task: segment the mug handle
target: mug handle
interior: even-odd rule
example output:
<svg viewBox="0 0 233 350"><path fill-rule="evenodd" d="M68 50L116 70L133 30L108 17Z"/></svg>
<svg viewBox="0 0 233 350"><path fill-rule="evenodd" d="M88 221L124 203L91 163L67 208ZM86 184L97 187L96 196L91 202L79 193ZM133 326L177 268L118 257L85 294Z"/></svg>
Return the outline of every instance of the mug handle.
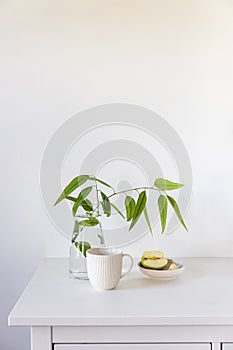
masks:
<svg viewBox="0 0 233 350"><path fill-rule="evenodd" d="M122 273L120 278L124 277L127 273L129 273L133 266L134 262L134 261L131 255L127 254L123 254L122 256L122 260L124 257L129 257L131 261L130 265L127 271L123 273Z"/></svg>

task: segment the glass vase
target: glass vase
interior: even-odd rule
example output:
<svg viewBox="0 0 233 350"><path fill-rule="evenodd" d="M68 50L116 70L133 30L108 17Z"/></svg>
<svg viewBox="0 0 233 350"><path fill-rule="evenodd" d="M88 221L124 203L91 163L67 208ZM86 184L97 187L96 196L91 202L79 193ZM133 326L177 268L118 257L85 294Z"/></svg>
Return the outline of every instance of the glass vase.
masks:
<svg viewBox="0 0 233 350"><path fill-rule="evenodd" d="M101 224L101 215L97 213L87 214L89 213L84 213L78 215L74 217L74 225L72 237L71 241L69 261L69 273L72 278L84 279L88 279L86 260L86 251L91 248L96 247L105 247L104 237Z"/></svg>

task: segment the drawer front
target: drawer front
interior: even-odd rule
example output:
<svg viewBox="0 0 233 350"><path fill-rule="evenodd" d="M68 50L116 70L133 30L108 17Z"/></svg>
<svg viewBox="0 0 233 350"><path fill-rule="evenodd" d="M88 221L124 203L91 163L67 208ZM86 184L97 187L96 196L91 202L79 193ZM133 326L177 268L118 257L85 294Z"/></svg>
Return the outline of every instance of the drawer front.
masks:
<svg viewBox="0 0 233 350"><path fill-rule="evenodd" d="M222 346L222 350L233 350L233 343L226 343L224 344L223 342Z"/></svg>
<svg viewBox="0 0 233 350"><path fill-rule="evenodd" d="M177 344L179 343L173 344L160 344L156 343L158 344L58 344L54 346L54 350L101 350L99 349L108 350L211 350L211 345L209 344L188 344L183 343Z"/></svg>

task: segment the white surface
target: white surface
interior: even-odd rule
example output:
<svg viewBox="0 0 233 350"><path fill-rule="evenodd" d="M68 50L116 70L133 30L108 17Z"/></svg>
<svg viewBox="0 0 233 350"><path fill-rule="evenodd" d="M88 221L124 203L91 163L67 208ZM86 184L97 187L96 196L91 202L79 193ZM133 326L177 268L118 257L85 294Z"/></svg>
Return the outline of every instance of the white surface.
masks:
<svg viewBox="0 0 233 350"><path fill-rule="evenodd" d="M51 327L32 327L31 330L31 350L52 350L52 340Z"/></svg>
<svg viewBox="0 0 233 350"><path fill-rule="evenodd" d="M99 344L89 345L91 344L81 345L70 344L68 345L55 345L55 350L93 350L97 349L112 350L116 349L117 350L135 350L133 349L140 350L210 350L212 345L208 344L154 344L119 344L121 345L110 344L106 345L102 344L98 345Z"/></svg>
<svg viewBox="0 0 233 350"><path fill-rule="evenodd" d="M223 344L222 349L223 350L233 350L233 343L228 343L230 344Z"/></svg>
<svg viewBox="0 0 233 350"><path fill-rule="evenodd" d="M77 280L71 280L68 275L67 259L47 258L38 270L9 317L9 324L14 325L84 325L173 325L233 325L233 306L232 302L233 284L229 276L233 268L233 259L193 258L180 259L186 266L185 272L176 279L171 281L158 281L147 279L137 271L131 271L119 284L116 289L109 291L97 291L92 288L89 281Z"/></svg>
<svg viewBox="0 0 233 350"><path fill-rule="evenodd" d="M185 267L183 264L176 261L175 262L179 267L178 269L172 270L166 270L160 269L162 270L151 269L145 268L138 263L137 266L138 270L148 278L150 278L160 280L169 280L174 279L183 272Z"/></svg>
<svg viewBox="0 0 233 350"><path fill-rule="evenodd" d="M233 343L233 338L232 325L223 325L219 326L213 325L178 325L164 326L147 326L135 325L131 326L127 325L119 326L77 326L73 327L61 326L56 326L52 328L53 340L54 343L61 343L65 344L70 343L102 343L100 344L115 343L117 344L122 343L148 343L148 339L150 343L210 343L214 342L214 346L212 350L219 350L218 345L223 342Z"/></svg>
<svg viewBox="0 0 233 350"><path fill-rule="evenodd" d="M212 344L211 350L222 350L222 344L220 343L212 343L211 346Z"/></svg>
<svg viewBox="0 0 233 350"><path fill-rule="evenodd" d="M90 1L13 0L0 2L0 82L1 118L0 137L2 146L0 154L1 174L1 242L0 246L1 264L1 304L0 347L15 350L27 350L28 332L24 328L13 329L6 326L7 315L43 256L64 256L68 254L68 242L58 234L45 213L40 199L39 184L40 161L46 144L56 128L66 119L79 111L101 103L122 102L138 104L152 109L164 117L177 131L187 147L192 163L194 182L192 202L186 219L190 230L189 234L182 233L178 229L176 234L166 237L147 237L126 249L129 253L139 256L144 249L156 247L166 252L168 256L233 256L232 214L233 200L230 188L226 186L227 180L233 178L232 148L233 114L232 88L233 74L233 16L232 1L210 0L158 0L138 1L120 0L116 1L102 0L98 2Z"/></svg>

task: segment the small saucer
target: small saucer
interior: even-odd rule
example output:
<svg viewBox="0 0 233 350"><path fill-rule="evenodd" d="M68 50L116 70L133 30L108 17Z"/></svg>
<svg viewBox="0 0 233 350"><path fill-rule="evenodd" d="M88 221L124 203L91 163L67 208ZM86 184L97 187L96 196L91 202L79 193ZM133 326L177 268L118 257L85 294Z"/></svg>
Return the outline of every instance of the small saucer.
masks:
<svg viewBox="0 0 233 350"><path fill-rule="evenodd" d="M141 262L138 262L138 267L139 271L147 277L147 278L159 280L170 280L174 279L183 272L183 271L185 267L182 263L178 262L175 262L179 268L177 269L172 270L154 269L146 268L142 266Z"/></svg>

